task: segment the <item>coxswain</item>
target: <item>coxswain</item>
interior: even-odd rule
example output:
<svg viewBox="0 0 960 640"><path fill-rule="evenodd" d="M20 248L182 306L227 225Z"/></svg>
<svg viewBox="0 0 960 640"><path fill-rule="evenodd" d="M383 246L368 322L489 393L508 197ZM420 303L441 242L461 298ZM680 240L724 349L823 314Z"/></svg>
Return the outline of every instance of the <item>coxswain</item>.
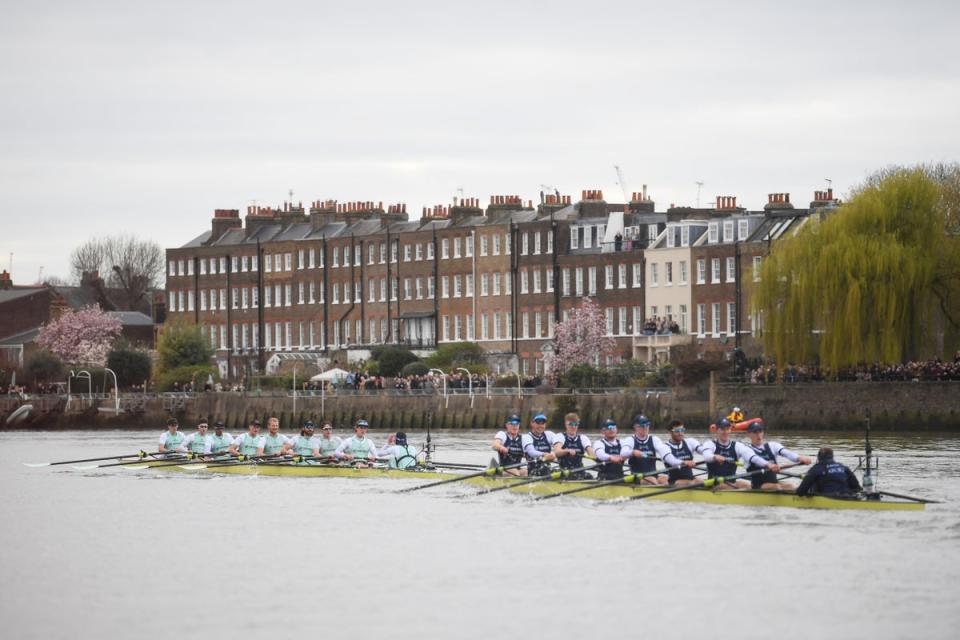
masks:
<svg viewBox="0 0 960 640"><path fill-rule="evenodd" d="M602 464L597 468L599 480L613 480L624 477L623 465L628 459L628 448L617 437L618 425L614 419L608 418L601 426L601 432L602 438L595 443L594 448L596 459Z"/></svg>
<svg viewBox="0 0 960 640"><path fill-rule="evenodd" d="M834 460L834 452L829 446L820 449L817 455L817 462L810 468L797 488L796 493L801 496L816 495L848 495L858 493L863 490L855 474L845 465Z"/></svg>
<svg viewBox="0 0 960 640"><path fill-rule="evenodd" d="M722 418L716 422L716 438L703 442L701 453L706 463L708 478L723 477L725 481L714 486L714 490L741 489L750 489L750 482L744 479L732 480L726 480L738 472L738 460L746 466L755 454L752 449L743 443L731 439L730 434L733 425L728 418Z"/></svg>
<svg viewBox="0 0 960 640"><path fill-rule="evenodd" d="M324 421L321 429L320 448L320 457L332 459L336 457L336 451L343 441L340 437L333 435L333 425L328 421Z"/></svg>
<svg viewBox="0 0 960 640"><path fill-rule="evenodd" d="M795 463L808 464L812 462L811 458L800 455L784 447L778 442L764 442L765 425L762 421L758 420L748 425L747 432L751 442L749 446L752 452L747 468L748 472L763 470L751 476L751 487L755 489L792 491L795 487L791 484L777 481L777 473L781 470L777 461L778 457L783 457Z"/></svg>
<svg viewBox="0 0 960 640"><path fill-rule="evenodd" d="M185 436L178 431L178 420L172 416L167 422L167 430L160 435L158 451L162 454L170 455L186 451L184 444Z"/></svg>
<svg viewBox="0 0 960 640"><path fill-rule="evenodd" d="M197 427L197 431L186 436L183 443L184 449L195 456L200 456L209 455L212 450L212 436L208 435L208 420L201 418Z"/></svg>
<svg viewBox="0 0 960 640"><path fill-rule="evenodd" d="M268 420L268 433L264 438L263 456L279 456L284 453L289 439L285 436L279 433L280 427L279 419L271 416Z"/></svg>
<svg viewBox="0 0 960 640"><path fill-rule="evenodd" d="M514 466L523 462L524 458L522 439L520 432L521 418L516 414L510 414L504 422L504 429L496 433L492 447L498 454L500 466ZM509 475L522 476L527 476L527 469L522 466L504 471Z"/></svg>
<svg viewBox="0 0 960 640"><path fill-rule="evenodd" d="M742 411L740 407L733 407L731 413L727 416L727 420L734 424L743 421L745 418L745 412Z"/></svg>
<svg viewBox="0 0 960 640"><path fill-rule="evenodd" d="M407 469L416 466L417 462L417 450L415 446L408 444L406 433L402 432L398 432L395 434L391 434L388 438L387 444L378 452L378 456L387 458L388 467L392 469Z"/></svg>
<svg viewBox="0 0 960 640"><path fill-rule="evenodd" d="M316 426L311 420L304 423L301 429L300 435L294 438L290 438L285 446L284 454L292 453L302 458L317 458L320 454L320 439L314 435ZM307 464L313 463L313 460L300 460Z"/></svg>
<svg viewBox="0 0 960 640"><path fill-rule="evenodd" d="M238 436L234 441L229 450L230 454L234 455L253 456L262 456L264 453L264 437L259 434L261 424L259 420L255 419L249 423L247 432Z"/></svg>
<svg viewBox="0 0 960 640"><path fill-rule="evenodd" d="M528 461L527 471L529 475L541 476L550 474L550 467L548 463L556 460L557 456L553 451L554 433L546 430L547 416L542 413L536 413L530 423L530 432L523 435L521 441L524 453Z"/></svg>
<svg viewBox="0 0 960 640"><path fill-rule="evenodd" d="M633 427L634 433L631 440L629 440L630 450L628 461L631 473L645 475L641 484L666 484L668 480L667 474L647 475L656 471L658 457L662 458L669 450L660 438L649 433L651 422L644 414L639 414L633 418Z"/></svg>
<svg viewBox="0 0 960 640"><path fill-rule="evenodd" d="M211 453L215 455L221 455L229 453L230 446L232 445L234 438L228 433L224 431L225 424L221 421L217 421L214 425L214 433L211 437Z"/></svg>
<svg viewBox="0 0 960 640"><path fill-rule="evenodd" d="M362 460L366 459L371 462L376 461L377 448L371 439L367 438L366 435L369 425L367 420L361 418L356 421L355 428L355 435L348 438L342 441L335 454L338 459L351 460L357 459Z"/></svg>
<svg viewBox="0 0 960 640"><path fill-rule="evenodd" d="M580 419L577 413L573 412L567 414L564 419L565 431L564 435L556 434L553 447L560 469L574 471L569 477L573 479L592 479L592 475L583 470L583 460L584 454L592 459L595 455L589 437L579 432Z"/></svg>
<svg viewBox="0 0 960 640"><path fill-rule="evenodd" d="M672 485L688 485L694 483L693 469L696 465L693 457L695 453L701 453L702 447L699 441L694 438L685 436L686 429L683 421L675 419L668 424L668 430L671 437L664 443L669 450L663 457L663 461L668 470L668 483Z"/></svg>

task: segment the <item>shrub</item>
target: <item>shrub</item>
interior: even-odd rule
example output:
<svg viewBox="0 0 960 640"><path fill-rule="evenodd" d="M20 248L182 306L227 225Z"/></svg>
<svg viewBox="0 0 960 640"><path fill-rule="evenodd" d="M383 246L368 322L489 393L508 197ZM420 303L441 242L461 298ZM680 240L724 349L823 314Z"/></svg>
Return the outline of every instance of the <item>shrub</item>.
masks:
<svg viewBox="0 0 960 640"><path fill-rule="evenodd" d="M479 372L481 368L485 371L485 355L483 349L478 344L471 342L458 342L440 346L435 353L426 360L426 364L432 368L438 368L448 373L457 367L466 367L472 372Z"/></svg>
<svg viewBox="0 0 960 640"><path fill-rule="evenodd" d="M25 368L26 375L32 380L38 382L47 382L62 379L65 374L65 368L63 363L59 357L49 351L41 350L36 350L28 357Z"/></svg>
<svg viewBox="0 0 960 640"><path fill-rule="evenodd" d="M157 349L160 358L158 367L165 372L184 367L199 365L208 365L213 354L207 337L203 335L202 328L198 325L190 325L179 323L166 324L158 340Z"/></svg>
<svg viewBox="0 0 960 640"><path fill-rule="evenodd" d="M371 374L380 375L391 377L398 375L406 365L419 361L418 357L407 348L403 347L385 346L387 347L379 347L374 350L373 355L375 362L378 366L378 372L370 371Z"/></svg>
<svg viewBox="0 0 960 640"><path fill-rule="evenodd" d="M149 356L144 352L128 348L115 348L107 354L107 367L114 371L117 377L118 383L121 387L128 387L135 384L141 384L150 379L152 365Z"/></svg>
<svg viewBox="0 0 960 640"><path fill-rule="evenodd" d="M608 385L610 378L610 373L604 369L598 369L588 364L579 364L570 368L561 378L561 386L568 387L581 388L602 387Z"/></svg>
<svg viewBox="0 0 960 640"><path fill-rule="evenodd" d="M429 368L424 362L418 360L405 365L399 374L404 377L409 376L420 376L427 375Z"/></svg>
<svg viewBox="0 0 960 640"><path fill-rule="evenodd" d="M181 387L189 382L193 381L196 389L202 389L208 377L212 374L215 381L218 379L219 373L217 368L211 365L190 365L162 371L157 377L156 382L158 391L172 391L175 383L179 383Z"/></svg>

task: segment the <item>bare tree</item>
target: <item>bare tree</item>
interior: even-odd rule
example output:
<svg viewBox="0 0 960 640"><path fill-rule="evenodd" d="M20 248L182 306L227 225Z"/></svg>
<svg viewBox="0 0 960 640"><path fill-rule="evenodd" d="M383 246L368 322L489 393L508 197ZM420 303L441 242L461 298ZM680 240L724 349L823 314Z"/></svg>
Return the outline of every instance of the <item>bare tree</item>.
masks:
<svg viewBox="0 0 960 640"><path fill-rule="evenodd" d="M123 290L125 308L133 308L145 297L148 291L158 286L162 276L165 257L164 251L158 243L128 235L93 238L75 249L71 257L71 267L74 277L81 281L84 272L98 272L110 287Z"/></svg>

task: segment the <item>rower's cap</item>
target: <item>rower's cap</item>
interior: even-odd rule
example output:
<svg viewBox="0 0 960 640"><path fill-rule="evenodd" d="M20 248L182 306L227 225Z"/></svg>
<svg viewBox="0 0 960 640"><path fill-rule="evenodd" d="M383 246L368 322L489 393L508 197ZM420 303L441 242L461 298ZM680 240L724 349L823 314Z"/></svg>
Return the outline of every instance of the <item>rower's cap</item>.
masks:
<svg viewBox="0 0 960 640"><path fill-rule="evenodd" d="M763 422L758 420L749 425L747 428L747 432L750 433L762 432L765 430L765 426Z"/></svg>
<svg viewBox="0 0 960 640"><path fill-rule="evenodd" d="M259 419L255 419L251 421L250 424L252 426L260 427L261 426L261 422Z"/></svg>
<svg viewBox="0 0 960 640"><path fill-rule="evenodd" d="M407 446L407 435L403 432L397 432L395 436L395 443L398 445Z"/></svg>
<svg viewBox="0 0 960 640"><path fill-rule="evenodd" d="M356 423L356 427L368 428L369 424L367 420L363 419L358 419Z"/></svg>
<svg viewBox="0 0 960 640"><path fill-rule="evenodd" d="M651 425L651 421L643 414L639 414L634 417L633 422L633 426L647 427L648 429Z"/></svg>
<svg viewBox="0 0 960 640"><path fill-rule="evenodd" d="M616 421L611 418L607 418L609 419L605 420L601 428L607 430L617 430L618 427Z"/></svg>
<svg viewBox="0 0 960 640"><path fill-rule="evenodd" d="M214 425L215 430L216 429L223 429L225 426L223 421L216 421Z"/></svg>
<svg viewBox="0 0 960 640"><path fill-rule="evenodd" d="M511 414L506 418L505 422L519 425L521 422L519 415L515 414Z"/></svg>
<svg viewBox="0 0 960 640"><path fill-rule="evenodd" d="M179 424L177 418L172 417L167 420L167 426L175 426Z"/></svg>
<svg viewBox="0 0 960 640"><path fill-rule="evenodd" d="M729 419L725 418L721 418L721 419L717 421L716 425L718 429L729 429L733 426Z"/></svg>
<svg viewBox="0 0 960 640"><path fill-rule="evenodd" d="M314 430L316 427L315 423L311 421L308 421L304 423L303 428L304 429Z"/></svg>
<svg viewBox="0 0 960 640"><path fill-rule="evenodd" d="M546 423L547 421L547 417L546 415L542 413L538 413L533 417L533 421L535 422L542 423Z"/></svg>

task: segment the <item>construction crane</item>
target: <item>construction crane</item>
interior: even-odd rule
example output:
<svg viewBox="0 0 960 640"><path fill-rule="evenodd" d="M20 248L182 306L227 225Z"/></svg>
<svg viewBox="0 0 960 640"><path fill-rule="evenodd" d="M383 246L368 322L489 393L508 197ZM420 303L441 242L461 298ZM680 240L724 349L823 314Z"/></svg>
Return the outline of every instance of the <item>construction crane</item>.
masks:
<svg viewBox="0 0 960 640"><path fill-rule="evenodd" d="M623 175L623 173L619 165L614 165L617 174L618 182L621 188L625 202L629 204L630 199Z"/></svg>

